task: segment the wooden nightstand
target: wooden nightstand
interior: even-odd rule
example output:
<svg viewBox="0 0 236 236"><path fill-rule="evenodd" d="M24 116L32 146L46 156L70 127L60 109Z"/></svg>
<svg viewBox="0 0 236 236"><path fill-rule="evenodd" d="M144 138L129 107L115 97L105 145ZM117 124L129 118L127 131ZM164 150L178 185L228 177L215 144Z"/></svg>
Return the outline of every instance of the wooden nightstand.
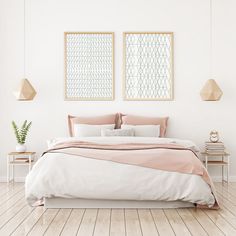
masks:
<svg viewBox="0 0 236 236"><path fill-rule="evenodd" d="M15 166L28 166L28 170L30 171L33 165L36 160L36 152L9 152L7 158L7 182L14 181L14 174Z"/></svg>
<svg viewBox="0 0 236 236"><path fill-rule="evenodd" d="M230 162L229 164L230 154L226 152L222 153L211 154L206 152L201 152L201 153L204 158L203 163L204 163L207 170L208 170L208 166L220 166L222 169L222 182L224 182L224 181L228 183L229 181L229 168ZM227 177L225 181L225 176L224 169L226 166L227 173L226 177ZM220 160L215 160L216 158L220 158Z"/></svg>

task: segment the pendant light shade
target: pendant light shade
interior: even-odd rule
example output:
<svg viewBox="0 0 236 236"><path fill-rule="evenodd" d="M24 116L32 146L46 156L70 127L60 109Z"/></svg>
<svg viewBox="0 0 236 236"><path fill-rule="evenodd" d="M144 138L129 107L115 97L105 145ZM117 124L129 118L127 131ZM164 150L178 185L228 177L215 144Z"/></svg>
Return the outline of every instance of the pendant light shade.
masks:
<svg viewBox="0 0 236 236"><path fill-rule="evenodd" d="M33 100L36 94L36 92L34 88L29 81L25 78L26 76L26 0L23 0L23 5L24 3L23 10L24 8L23 17L24 22L23 27L23 38L24 46L23 44L24 54L23 62L24 64L24 76L16 90L12 93L15 95L16 99L22 101L26 101Z"/></svg>
<svg viewBox="0 0 236 236"><path fill-rule="evenodd" d="M14 94L17 100L24 101L34 100L32 99L35 97L36 93L35 89L33 87L27 79L22 79L18 87L14 92Z"/></svg>
<svg viewBox="0 0 236 236"><path fill-rule="evenodd" d="M215 80L211 79L208 79L206 83L202 89L200 93L202 100L207 101L216 101L220 100L220 99L223 94L222 90L220 88L217 84Z"/></svg>
<svg viewBox="0 0 236 236"><path fill-rule="evenodd" d="M203 101L218 101L222 97L223 93L219 86L217 84L215 80L209 78L205 84L200 93L200 95ZM213 77L212 73L213 69L212 63L213 53L213 5L212 7L213 0L209 0L210 5L209 6L210 13L209 15L210 25L209 34L210 32L209 42L210 48L209 55L210 61L209 59L210 71L210 76L211 78Z"/></svg>

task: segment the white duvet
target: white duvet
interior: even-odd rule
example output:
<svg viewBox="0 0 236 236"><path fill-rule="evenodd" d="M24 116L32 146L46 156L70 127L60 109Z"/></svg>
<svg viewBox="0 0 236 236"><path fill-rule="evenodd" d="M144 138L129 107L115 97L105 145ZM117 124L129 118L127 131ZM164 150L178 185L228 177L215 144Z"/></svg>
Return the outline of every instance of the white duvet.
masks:
<svg viewBox="0 0 236 236"><path fill-rule="evenodd" d="M48 153L39 159L31 171L26 178L25 188L27 201L31 204L40 199L47 197L80 198L93 199L138 200L155 200L172 201L179 200L211 206L214 204L215 200L210 188L200 176L159 170L107 161L56 153ZM108 143L112 144L117 143L175 143L198 150L196 146L193 142L185 140L161 138L123 137L90 137L88 138L80 138L81 141L89 141L99 143ZM68 140L79 139L77 138L61 138L52 140L48 144L51 149L55 144Z"/></svg>

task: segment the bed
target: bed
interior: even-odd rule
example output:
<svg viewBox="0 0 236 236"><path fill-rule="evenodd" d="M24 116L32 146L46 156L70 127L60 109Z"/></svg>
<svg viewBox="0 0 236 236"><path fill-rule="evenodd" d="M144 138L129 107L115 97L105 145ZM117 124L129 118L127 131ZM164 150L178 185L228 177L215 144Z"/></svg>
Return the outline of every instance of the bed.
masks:
<svg viewBox="0 0 236 236"><path fill-rule="evenodd" d="M49 150L40 158L26 178L25 187L26 198L29 204L33 205L38 201L44 201L45 208L171 208L184 207L203 206L211 208L218 206L214 191L214 187L209 176L197 156L198 148L193 142L186 140L166 138L138 137L89 137L79 138L73 137L71 138L61 138L51 141ZM180 158L174 161L170 167L165 167L166 163L162 165L153 167L153 154L159 153L157 159L166 161L166 154L171 155L174 151L180 155L186 155L187 161L179 163ZM139 153L147 154L152 153L152 157L149 162L143 161L145 159L139 159ZM119 153L114 159L110 158L110 153ZM193 161L198 167L195 171ZM123 154L127 156L124 159ZM96 155L100 155L99 159Z"/></svg>

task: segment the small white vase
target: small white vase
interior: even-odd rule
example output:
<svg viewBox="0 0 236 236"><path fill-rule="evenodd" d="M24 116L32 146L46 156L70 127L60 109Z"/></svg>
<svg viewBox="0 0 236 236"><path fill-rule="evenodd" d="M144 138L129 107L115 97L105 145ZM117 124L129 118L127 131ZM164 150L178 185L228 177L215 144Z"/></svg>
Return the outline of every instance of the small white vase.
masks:
<svg viewBox="0 0 236 236"><path fill-rule="evenodd" d="M26 145L22 144L17 144L16 147L16 151L19 152L25 152L26 150Z"/></svg>

